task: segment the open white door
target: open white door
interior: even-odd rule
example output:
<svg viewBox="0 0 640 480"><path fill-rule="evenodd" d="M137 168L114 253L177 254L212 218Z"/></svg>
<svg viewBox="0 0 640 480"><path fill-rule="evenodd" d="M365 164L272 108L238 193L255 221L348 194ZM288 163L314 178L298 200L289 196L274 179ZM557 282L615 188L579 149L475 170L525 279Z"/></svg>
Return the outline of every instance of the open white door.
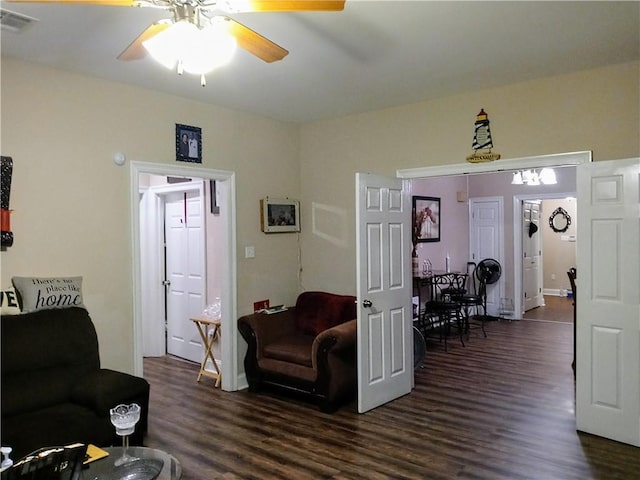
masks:
<svg viewBox="0 0 640 480"><path fill-rule="evenodd" d="M358 323L357 327L358 357L358 411L362 413L409 393L413 384L412 302L412 286L410 252L410 223L411 207L408 193L403 191L401 180L365 174L356 174L356 224Z"/></svg>
<svg viewBox="0 0 640 480"><path fill-rule="evenodd" d="M640 357L640 159L635 159L602 162L580 165L577 170L578 202L577 247L577 309L576 422L579 430L640 447L640 375L638 365Z"/></svg>
<svg viewBox="0 0 640 480"><path fill-rule="evenodd" d="M523 255L522 262L523 282L523 297L522 301L524 306L523 310L526 311L540 306L544 304L544 299L542 291L542 277L541 273L542 261L542 251L541 238L542 232L540 220L540 214L541 202L536 200L527 200L522 202L522 249Z"/></svg>

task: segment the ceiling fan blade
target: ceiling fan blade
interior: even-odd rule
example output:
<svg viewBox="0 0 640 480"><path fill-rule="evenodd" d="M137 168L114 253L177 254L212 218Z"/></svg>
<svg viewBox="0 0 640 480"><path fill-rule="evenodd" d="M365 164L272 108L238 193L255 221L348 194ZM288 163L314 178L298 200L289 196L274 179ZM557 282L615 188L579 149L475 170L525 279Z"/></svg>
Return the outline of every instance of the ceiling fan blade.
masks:
<svg viewBox="0 0 640 480"><path fill-rule="evenodd" d="M282 60L289 52L260 34L230 18L225 18L228 24L228 30L236 39L238 46L266 62L270 63L276 61Z"/></svg>
<svg viewBox="0 0 640 480"><path fill-rule="evenodd" d="M241 12L281 12L304 11L342 11L344 8L345 0L236 0L230 3Z"/></svg>
<svg viewBox="0 0 640 480"><path fill-rule="evenodd" d="M156 23L151 25L144 31L122 52L117 57L118 60L127 61L138 60L143 58L147 55L147 51L144 47L142 43L163 31L172 24L168 22Z"/></svg>
<svg viewBox="0 0 640 480"><path fill-rule="evenodd" d="M137 6L140 2L137 0L6 0L14 3L53 3L85 5L117 6Z"/></svg>

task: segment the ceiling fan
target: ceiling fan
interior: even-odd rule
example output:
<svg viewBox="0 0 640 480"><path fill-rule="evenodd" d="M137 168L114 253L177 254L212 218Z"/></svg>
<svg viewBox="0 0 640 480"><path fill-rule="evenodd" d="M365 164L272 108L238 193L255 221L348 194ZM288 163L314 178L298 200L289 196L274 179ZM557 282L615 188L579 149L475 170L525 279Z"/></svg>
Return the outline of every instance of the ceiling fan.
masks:
<svg viewBox="0 0 640 480"><path fill-rule="evenodd" d="M19 3L42 3L83 4L106 6L119 6L161 8L171 12L174 17L161 20L151 25L140 34L117 58L124 61L138 60L144 58L149 52L157 61L170 68L177 68L179 75L184 71L202 75L202 83L204 87L204 74L221 64L226 63L233 54L236 45L268 63L282 60L289 52L267 38L233 19L228 15L249 12L342 11L346 0L8 0Z"/></svg>

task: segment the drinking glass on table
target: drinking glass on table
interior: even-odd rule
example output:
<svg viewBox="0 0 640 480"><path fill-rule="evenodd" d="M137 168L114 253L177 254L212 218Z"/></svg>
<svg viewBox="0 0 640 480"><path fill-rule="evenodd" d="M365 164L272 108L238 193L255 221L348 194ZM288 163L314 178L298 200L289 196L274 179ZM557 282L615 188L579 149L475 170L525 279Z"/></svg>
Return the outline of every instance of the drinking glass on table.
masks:
<svg viewBox="0 0 640 480"><path fill-rule="evenodd" d="M120 404L110 410L110 417L111 423L115 426L117 435L122 436L123 448L123 454L115 463L116 466L121 465L134 460L137 460L137 458L129 456L127 452L129 444L129 437L134 431L136 423L139 421L140 417L141 407L137 404L133 403L129 405Z"/></svg>

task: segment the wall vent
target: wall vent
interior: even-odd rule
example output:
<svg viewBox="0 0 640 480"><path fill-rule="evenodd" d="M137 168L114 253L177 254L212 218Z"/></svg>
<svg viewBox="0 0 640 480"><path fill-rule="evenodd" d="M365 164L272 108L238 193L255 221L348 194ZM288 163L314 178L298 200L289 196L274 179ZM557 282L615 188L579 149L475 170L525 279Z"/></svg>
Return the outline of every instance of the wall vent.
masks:
<svg viewBox="0 0 640 480"><path fill-rule="evenodd" d="M4 9L0 9L0 25L2 30L6 30L11 32L18 33L22 32L34 23L38 21L37 19L18 13L10 11Z"/></svg>

